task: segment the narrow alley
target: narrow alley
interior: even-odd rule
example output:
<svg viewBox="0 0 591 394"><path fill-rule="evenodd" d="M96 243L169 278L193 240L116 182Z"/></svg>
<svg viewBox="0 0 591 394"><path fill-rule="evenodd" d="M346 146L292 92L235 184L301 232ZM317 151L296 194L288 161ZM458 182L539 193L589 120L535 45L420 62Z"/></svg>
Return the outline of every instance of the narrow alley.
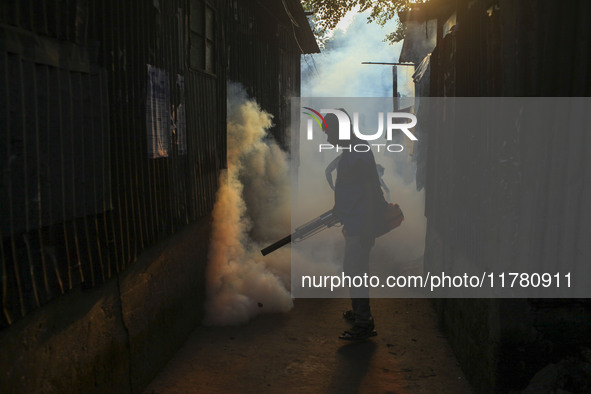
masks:
<svg viewBox="0 0 591 394"><path fill-rule="evenodd" d="M264 392L391 393L472 393L443 334L438 330L437 318L429 299L373 299L373 308L378 336L364 342L348 343L338 339L339 333L348 327L339 314L348 307L348 300L336 299L296 299L293 310L285 314L261 315L243 326L213 327L199 327L179 351L144 392L145 394L168 393Z"/></svg>
<svg viewBox="0 0 591 394"><path fill-rule="evenodd" d="M591 0L9 0L0 2L0 393L116 394L205 393L447 393L520 394L591 393L591 149ZM350 327L341 314L351 308L349 296L356 299L351 339L370 338L349 343L338 338Z"/></svg>

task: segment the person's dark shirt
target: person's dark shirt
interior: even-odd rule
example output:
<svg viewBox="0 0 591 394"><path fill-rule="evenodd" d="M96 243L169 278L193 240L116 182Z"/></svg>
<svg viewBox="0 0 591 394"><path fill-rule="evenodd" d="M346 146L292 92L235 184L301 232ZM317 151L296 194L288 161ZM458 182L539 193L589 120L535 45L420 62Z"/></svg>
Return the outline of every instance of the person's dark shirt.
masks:
<svg viewBox="0 0 591 394"><path fill-rule="evenodd" d="M350 152L345 150L337 168L337 176L335 188L335 201L334 212L341 221L346 235L361 235L373 243L376 215L380 204L385 203L376 168L375 158L371 150L367 152Z"/></svg>

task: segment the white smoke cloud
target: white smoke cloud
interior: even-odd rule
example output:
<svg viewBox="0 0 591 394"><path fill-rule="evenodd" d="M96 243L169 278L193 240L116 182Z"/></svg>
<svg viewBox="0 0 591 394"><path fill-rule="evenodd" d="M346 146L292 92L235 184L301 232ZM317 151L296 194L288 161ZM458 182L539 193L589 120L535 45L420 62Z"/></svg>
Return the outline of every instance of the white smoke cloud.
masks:
<svg viewBox="0 0 591 394"><path fill-rule="evenodd" d="M337 29L321 54L313 57L306 57L302 63L303 74L301 96L306 97L392 97L392 67L383 65L364 65L360 62L397 62L402 48L402 42L391 45L383 41L387 33L395 30L395 19L382 27L374 23L367 24L367 13L355 14L350 25L344 30ZM399 80L399 86L402 82L409 83L407 77ZM400 69L413 67L399 67L399 72L406 73ZM402 85L400 91L406 91Z"/></svg>
<svg viewBox="0 0 591 394"><path fill-rule="evenodd" d="M286 155L266 133L272 124L272 117L260 109L255 101L249 100L238 85L230 84L228 90L228 169L222 174L213 213L212 235L208 260L206 313L205 324L216 325L239 324L260 313L285 312L291 309L293 305L289 289L290 277L290 259L289 250L280 250L264 258L260 253L261 245L286 234L290 231L289 184L289 168Z"/></svg>
<svg viewBox="0 0 591 394"><path fill-rule="evenodd" d="M320 270L317 261L323 262L336 272L342 268L343 240L339 229L330 229L301 243L307 253L299 254L300 248L296 248L293 257L289 247L281 248L263 258L259 250L289 233L291 210L288 160L285 153L268 137L267 131L273 122L271 116L263 111L236 85L230 85L228 93L228 168L222 175L213 214L212 238L210 246L205 324L214 325L239 324L260 313L285 312L293 307L290 291L291 258L311 275ZM356 17L346 31L337 31L327 50L315 59L316 71L311 67L303 74L302 97L392 97L392 71L390 66L361 65L362 61L397 62L401 48L401 42L393 46L383 42L384 35L393 29L393 25L383 28L367 22L363 14ZM373 252L377 258L409 263L422 256L424 245L424 233L423 198L395 167L400 165L375 157L386 169L385 180L392 191L393 199L401 205L407 219L401 227L377 242ZM303 167L310 165L316 166L316 175L307 179L315 185L301 183L301 188L315 191L310 210L302 208L303 215L294 218L295 226L333 207L334 199L324 177L324 168L328 162L319 163L302 157ZM412 82L410 78L399 78L399 91L405 92L402 81ZM297 199L294 203L303 205L306 199Z"/></svg>
<svg viewBox="0 0 591 394"><path fill-rule="evenodd" d="M395 19L383 27L367 22L368 13L356 14L347 30L337 30L321 55L314 55L314 62L308 56L302 63L302 97L393 97L393 78L391 66L377 65L364 65L360 62L398 62L403 42L391 45L383 41L386 34L395 29ZM424 191L418 192L414 181L415 166L409 154L413 148L409 144L401 154L376 154L376 162L385 167L384 181L391 190L390 201L400 205L405 215L405 220L401 227L378 239L372 251L373 268L379 262L386 262L390 273L416 272L422 270L422 257L424 252L426 225L424 213ZM324 178L323 170L334 156L322 157L313 152L305 152L304 146L305 142L301 140L302 147L299 171L299 200L314 198L329 209L334 203L334 197ZM414 67L398 66L397 71L398 92L404 97L414 96L414 84L412 78ZM291 248L297 252L291 257L300 265L300 255L323 245L320 235ZM322 260L332 260L336 266L342 258L338 245L330 256L323 256ZM302 207L300 216L310 216L313 212L305 213L306 207ZM339 235L338 231L329 229L325 232ZM369 130L373 130L374 125L369 125ZM400 105L407 106L408 100Z"/></svg>
<svg viewBox="0 0 591 394"><path fill-rule="evenodd" d="M323 53L314 57L314 64L308 56L302 64L303 72L302 97L328 98L355 97L393 97L393 79L392 66L378 65L364 65L360 62L398 62L403 42L391 45L382 41L387 33L394 30L394 21L382 29L378 25L366 23L367 14L358 14L346 31L337 31ZM424 252L426 225L424 213L424 191L417 191L414 179L417 165L411 159L412 144L405 144L404 154L376 154L376 162L386 169L384 179L391 191L390 201L400 204L406 218L401 227L378 239L372 251L372 269L384 269L387 274L416 273L422 271L422 259ZM334 205L334 197L324 178L324 169L336 154L319 155L317 147L308 152L304 148L306 141L301 137L298 195L298 202L312 199L328 209ZM299 264L312 272L319 267L309 262L322 261L337 266L343 260L335 243L319 241L324 233L292 246L292 264ZM414 97L414 84L412 78L414 67L398 66L397 71L398 92L404 97ZM296 217L313 217L317 212L306 211L307 207L296 208ZM309 250L319 254L318 248L324 248L325 252L321 257L311 256ZM401 108L407 107L412 101L406 99L400 103ZM320 108L336 108L334 105L310 105ZM355 107L347 109L358 111L361 101L355 101ZM375 125L371 124L372 119L368 119L368 130L375 130ZM329 228L328 233L339 235L337 230Z"/></svg>

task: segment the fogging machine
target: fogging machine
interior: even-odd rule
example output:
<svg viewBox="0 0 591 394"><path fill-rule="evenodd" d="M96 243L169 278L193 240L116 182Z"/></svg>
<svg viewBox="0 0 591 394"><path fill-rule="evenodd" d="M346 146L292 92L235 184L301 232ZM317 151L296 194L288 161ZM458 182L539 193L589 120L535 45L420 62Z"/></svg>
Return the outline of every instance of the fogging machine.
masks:
<svg viewBox="0 0 591 394"><path fill-rule="evenodd" d="M309 222L298 228L291 234L287 236L267 247L261 250L262 255L265 256L287 244L300 241L312 236L325 229L340 224L340 222L337 218L332 209ZM383 235L398 227L404 219L404 215L398 204L388 203L384 202L383 210L380 213L379 219L376 223L374 229L374 233L376 237Z"/></svg>
<svg viewBox="0 0 591 394"><path fill-rule="evenodd" d="M332 209L305 224L299 227L291 234L285 237L261 250L262 255L264 256L292 242L297 242L312 236L325 229L340 224L340 222L337 218Z"/></svg>

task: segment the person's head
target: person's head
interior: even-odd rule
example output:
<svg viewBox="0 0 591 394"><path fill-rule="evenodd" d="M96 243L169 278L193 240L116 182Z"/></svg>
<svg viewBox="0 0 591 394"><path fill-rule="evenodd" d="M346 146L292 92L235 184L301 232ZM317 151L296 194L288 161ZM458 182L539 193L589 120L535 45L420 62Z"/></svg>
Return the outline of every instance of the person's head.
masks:
<svg viewBox="0 0 591 394"><path fill-rule="evenodd" d="M327 136L327 142L335 146L339 144L339 124L337 116L332 113L330 113L325 116L325 121L328 128L323 127L325 132Z"/></svg>
<svg viewBox="0 0 591 394"><path fill-rule="evenodd" d="M333 145L346 146L352 143L349 141L341 141L339 137L339 123L338 118L334 113L329 113L324 117L328 130L324 126L323 129L327 135L327 142ZM349 121L352 128L351 118L348 113L343 108L339 108L339 110L345 113L349 117ZM357 138L353 135L351 135L352 140L353 139Z"/></svg>

